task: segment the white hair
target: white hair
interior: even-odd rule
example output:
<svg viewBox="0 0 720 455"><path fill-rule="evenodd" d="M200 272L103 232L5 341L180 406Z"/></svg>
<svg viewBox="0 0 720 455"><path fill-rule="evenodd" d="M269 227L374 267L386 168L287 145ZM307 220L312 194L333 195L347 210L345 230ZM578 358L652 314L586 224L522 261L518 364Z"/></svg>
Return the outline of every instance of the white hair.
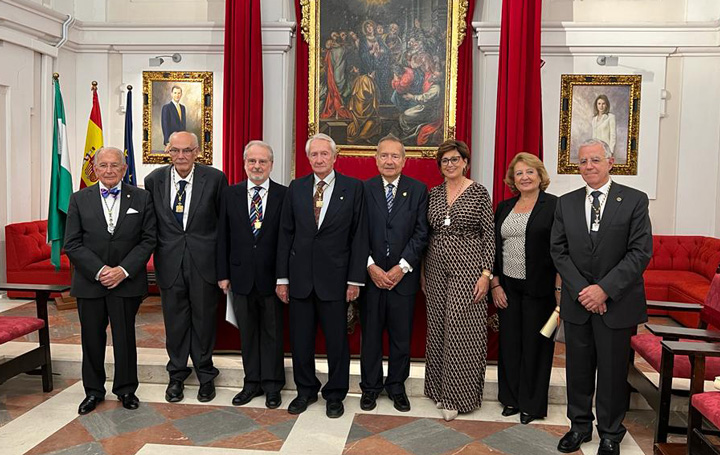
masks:
<svg viewBox="0 0 720 455"><path fill-rule="evenodd" d="M603 149L605 158L609 159L613 157L613 153L608 144L604 141L599 139L593 138L586 141L579 145L578 151L585 147L588 147L600 145Z"/></svg>
<svg viewBox="0 0 720 455"><path fill-rule="evenodd" d="M274 154L273 150L271 146L265 142L260 140L251 140L245 147L243 153L243 159L245 160L247 157L247 153L251 147L256 146L262 147L267 150L270 156L270 161L274 161Z"/></svg>
<svg viewBox="0 0 720 455"><path fill-rule="evenodd" d="M125 165L126 163L125 153L121 150L120 149L115 147L108 146L106 147L102 147L96 151L94 159L95 159L95 161L99 160L100 154L107 151L108 152L113 152L119 155L121 160L122 165Z"/></svg>
<svg viewBox="0 0 720 455"><path fill-rule="evenodd" d="M309 156L310 147L313 141L318 140L323 140L329 143L334 156L337 155L337 147L335 141L329 136L322 133L318 133L313 136L307 140L305 148L306 154Z"/></svg>
<svg viewBox="0 0 720 455"><path fill-rule="evenodd" d="M172 143L173 138L178 134L189 134L193 139L194 148L199 146L198 136L195 133L187 131L176 131L171 134L168 139L168 144Z"/></svg>
<svg viewBox="0 0 720 455"><path fill-rule="evenodd" d="M377 145L377 149L379 152L380 145L384 142L389 141L399 143L401 148L403 156L405 156L406 152L405 147L401 140L391 133L387 135L380 139ZM377 150L376 153L377 155Z"/></svg>

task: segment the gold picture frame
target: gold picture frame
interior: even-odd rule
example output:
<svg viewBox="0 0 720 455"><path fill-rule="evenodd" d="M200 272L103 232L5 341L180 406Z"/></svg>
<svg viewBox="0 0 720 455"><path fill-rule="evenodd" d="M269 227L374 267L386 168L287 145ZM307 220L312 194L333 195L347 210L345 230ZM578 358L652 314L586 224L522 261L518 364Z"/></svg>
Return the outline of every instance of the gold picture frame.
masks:
<svg viewBox="0 0 720 455"><path fill-rule="evenodd" d="M610 173L617 175L637 175L638 167L638 147L642 75L561 75L561 89L558 158L557 174L580 174L577 158L578 148L582 142L593 138L604 140L611 148L615 161Z"/></svg>
<svg viewBox="0 0 720 455"><path fill-rule="evenodd" d="M212 136L213 118L213 73L192 71L143 71L143 164L162 164L171 162L169 156L165 151L166 140L172 132L185 130L195 133L198 138L200 150L197 161L204 164L213 165L213 140Z"/></svg>
<svg viewBox="0 0 720 455"><path fill-rule="evenodd" d="M323 132L333 137L342 156L373 156L379 139L389 133L399 137L406 147L407 156L433 159L438 145L443 141L455 137L458 64L458 49L466 34L467 0L447 0L419 5L413 0L301 0L302 15L300 31L309 48L308 79L308 136ZM334 77L328 79L329 67Z"/></svg>

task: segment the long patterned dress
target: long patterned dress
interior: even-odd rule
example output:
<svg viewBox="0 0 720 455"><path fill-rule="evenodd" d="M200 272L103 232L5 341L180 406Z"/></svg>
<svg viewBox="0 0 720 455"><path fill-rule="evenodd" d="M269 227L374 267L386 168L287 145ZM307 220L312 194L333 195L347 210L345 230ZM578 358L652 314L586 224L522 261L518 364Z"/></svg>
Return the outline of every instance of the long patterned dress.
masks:
<svg viewBox="0 0 720 455"><path fill-rule="evenodd" d="M492 270L494 255L494 235L492 206L488 191L479 183L473 182L455 201L448 210L446 184L442 184L432 189L429 196L428 219L432 232L426 259L425 269L427 301L427 328L426 353L425 395L437 402L442 402L445 408L467 413L482 406L487 350L487 296L478 303L473 303L473 289L484 269ZM449 227L444 223L448 213L451 221Z"/></svg>

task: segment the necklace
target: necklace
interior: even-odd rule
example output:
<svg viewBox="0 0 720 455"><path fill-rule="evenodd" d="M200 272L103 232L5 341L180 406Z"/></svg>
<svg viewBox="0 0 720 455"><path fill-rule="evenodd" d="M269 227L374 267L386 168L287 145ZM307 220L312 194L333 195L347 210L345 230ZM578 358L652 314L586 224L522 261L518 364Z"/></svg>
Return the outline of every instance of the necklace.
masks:
<svg viewBox="0 0 720 455"><path fill-rule="evenodd" d="M114 234L115 224L113 218L113 210L117 202L118 196L113 196L113 201L109 208L107 203L106 198L102 198L103 203L107 211L108 215L108 226L107 228L109 233Z"/></svg>
<svg viewBox="0 0 720 455"><path fill-rule="evenodd" d="M178 213L184 213L184 202L186 194L186 190L187 186L191 184L194 174L194 164L190 173L185 188L184 186L181 192L179 182L176 183L175 175L178 171L171 172L172 179L172 183L176 190L177 194L177 203L174 210Z"/></svg>
<svg viewBox="0 0 720 455"><path fill-rule="evenodd" d="M608 197L612 182L611 180L607 189L607 194L601 194L602 198L599 195L599 203L597 209L593 204L593 199L592 192L586 192L586 196L590 203L591 210L593 214L592 218L591 229L592 232L596 232L599 231L600 221L601 214Z"/></svg>
<svg viewBox="0 0 720 455"><path fill-rule="evenodd" d="M444 221L444 226L450 226L451 223L450 212L451 207L454 203L460 196L464 188L467 179L463 176L463 180L456 191L452 199L451 198L452 202L447 201L446 208L446 215ZM446 181L446 193L449 188L449 186Z"/></svg>

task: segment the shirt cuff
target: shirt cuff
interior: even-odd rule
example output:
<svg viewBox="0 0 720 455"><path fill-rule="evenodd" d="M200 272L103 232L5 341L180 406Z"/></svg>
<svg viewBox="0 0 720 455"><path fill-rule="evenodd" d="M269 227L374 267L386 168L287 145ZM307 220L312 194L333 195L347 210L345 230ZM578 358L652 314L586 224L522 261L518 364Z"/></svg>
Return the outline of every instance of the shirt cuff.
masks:
<svg viewBox="0 0 720 455"><path fill-rule="evenodd" d="M125 278L128 278L129 277L129 273L121 266L117 266L124 272L125 276Z"/></svg>
<svg viewBox="0 0 720 455"><path fill-rule="evenodd" d="M372 265L376 263L375 262L372 257L371 254L368 258L367 264L367 268L368 268Z"/></svg>
<svg viewBox="0 0 720 455"><path fill-rule="evenodd" d="M362 283L348 281L347 284L350 285L359 286L357 287L362 287L366 284Z"/></svg>
<svg viewBox="0 0 720 455"><path fill-rule="evenodd" d="M289 285L289 279L287 278L278 278L276 282L277 285Z"/></svg>
<svg viewBox="0 0 720 455"><path fill-rule="evenodd" d="M99 277L102 270L107 266L103 265L100 270L99 270L95 276L95 280L98 281L99 281Z"/></svg>
<svg viewBox="0 0 720 455"><path fill-rule="evenodd" d="M408 272L413 272L413 269L411 265L403 258L401 258L399 262L399 265L403 270L403 272L406 268Z"/></svg>

